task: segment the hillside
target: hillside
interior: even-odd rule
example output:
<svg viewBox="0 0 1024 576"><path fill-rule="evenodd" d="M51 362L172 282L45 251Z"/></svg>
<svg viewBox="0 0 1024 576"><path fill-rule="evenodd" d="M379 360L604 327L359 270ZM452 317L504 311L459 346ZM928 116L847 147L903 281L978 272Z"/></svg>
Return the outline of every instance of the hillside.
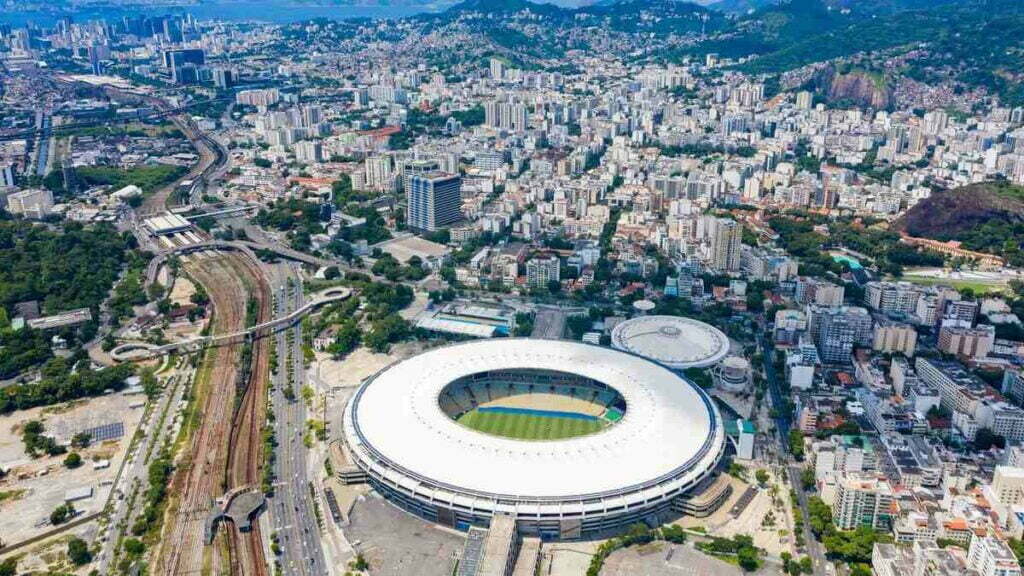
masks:
<svg viewBox="0 0 1024 576"><path fill-rule="evenodd" d="M931 197L917 204L895 223L895 228L913 236L929 238L942 241L958 240L968 249L996 254L1004 257L1013 265L1024 265L1024 187L1003 183L987 182L934 193Z"/></svg>

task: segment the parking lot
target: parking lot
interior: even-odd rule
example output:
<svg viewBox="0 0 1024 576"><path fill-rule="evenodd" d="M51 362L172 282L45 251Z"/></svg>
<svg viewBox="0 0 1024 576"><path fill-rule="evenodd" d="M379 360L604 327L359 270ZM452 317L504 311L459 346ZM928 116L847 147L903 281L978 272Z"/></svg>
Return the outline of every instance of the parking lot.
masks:
<svg viewBox="0 0 1024 576"><path fill-rule="evenodd" d="M346 530L348 539L370 564L372 573L376 575L397 576L451 576L456 555L461 552L465 538L457 533L439 528L393 506L376 493L372 492L357 501L352 509L349 526Z"/></svg>

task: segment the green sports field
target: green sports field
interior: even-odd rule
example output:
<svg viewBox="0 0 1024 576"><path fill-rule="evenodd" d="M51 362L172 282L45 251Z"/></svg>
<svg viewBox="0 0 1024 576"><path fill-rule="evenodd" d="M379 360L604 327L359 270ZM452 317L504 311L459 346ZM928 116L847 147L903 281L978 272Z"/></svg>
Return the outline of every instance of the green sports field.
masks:
<svg viewBox="0 0 1024 576"><path fill-rule="evenodd" d="M512 414L472 410L459 418L458 422L470 428L493 435L525 440L557 440L590 434L601 430L605 425L603 421L572 418L523 414Z"/></svg>

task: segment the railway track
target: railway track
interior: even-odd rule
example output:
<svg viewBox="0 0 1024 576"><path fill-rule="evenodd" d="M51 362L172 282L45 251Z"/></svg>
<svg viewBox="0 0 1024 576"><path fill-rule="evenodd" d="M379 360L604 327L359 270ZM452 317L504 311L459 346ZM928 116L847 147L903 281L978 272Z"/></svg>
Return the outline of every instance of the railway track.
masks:
<svg viewBox="0 0 1024 576"><path fill-rule="evenodd" d="M196 378L196 421L185 424L195 428L188 451L178 465L172 491L180 496L176 504L169 513L169 525L165 530L157 573L165 575L199 574L204 570L205 550L203 538L206 520L214 500L226 491L230 439L236 400L237 366L243 344L234 344L210 350ZM238 329L245 325L247 288L239 275L239 256L228 253L188 264L190 273L209 293L215 316L212 321L215 329ZM222 574L231 570L226 561L214 554L211 560L213 573Z"/></svg>
<svg viewBox="0 0 1024 576"><path fill-rule="evenodd" d="M259 338L252 342L251 364L241 403L233 418L226 473L228 490L259 484L262 459L262 430L266 417L266 405L271 339ZM229 526L230 538L231 574L247 576L269 576L266 559L264 555L259 525L255 523L249 533L241 533L233 526ZM265 321L272 315L269 287L264 276L256 263L245 261L241 265L248 269L247 276L257 279L254 294L257 304L257 323Z"/></svg>

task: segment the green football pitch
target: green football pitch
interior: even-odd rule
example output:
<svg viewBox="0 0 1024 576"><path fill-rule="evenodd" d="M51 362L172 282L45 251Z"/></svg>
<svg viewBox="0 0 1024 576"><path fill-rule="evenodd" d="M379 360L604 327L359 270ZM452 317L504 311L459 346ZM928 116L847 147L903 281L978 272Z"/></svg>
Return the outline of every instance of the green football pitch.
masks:
<svg viewBox="0 0 1024 576"><path fill-rule="evenodd" d="M481 412L474 409L460 417L458 422L470 428L493 435L525 440L557 440L590 434L601 430L605 425L603 421L564 417L492 412Z"/></svg>

